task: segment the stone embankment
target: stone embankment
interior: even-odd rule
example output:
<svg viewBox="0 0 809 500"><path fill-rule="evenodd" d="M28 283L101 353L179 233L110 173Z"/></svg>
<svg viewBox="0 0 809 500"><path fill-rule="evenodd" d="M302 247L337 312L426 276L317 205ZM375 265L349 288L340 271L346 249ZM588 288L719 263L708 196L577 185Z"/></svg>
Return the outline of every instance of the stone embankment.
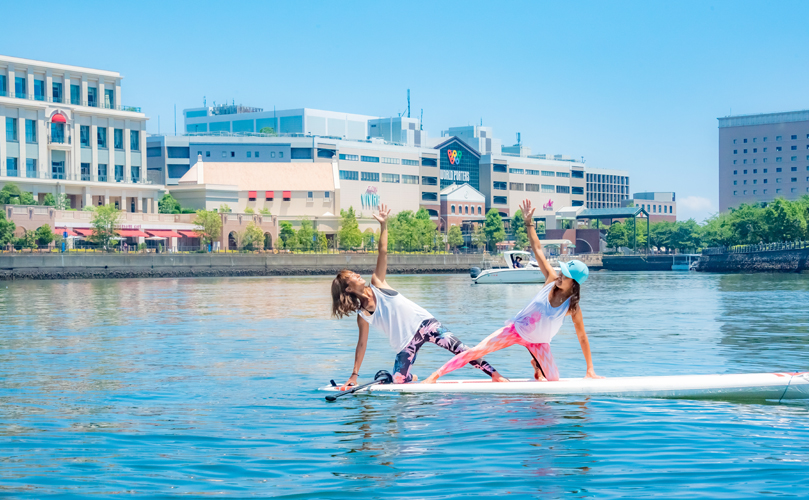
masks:
<svg viewBox="0 0 809 500"><path fill-rule="evenodd" d="M69 254L0 254L0 280L37 279L135 278L158 277L247 276L332 275L345 267L363 273L371 273L375 267L377 255L373 254L187 254ZM480 254L427 254L423 255L388 255L388 273L395 274L467 273L471 267L480 267L483 260Z"/></svg>
<svg viewBox="0 0 809 500"><path fill-rule="evenodd" d="M804 272L809 271L809 248L768 251L742 253L724 253L712 255L701 255L696 270L703 272Z"/></svg>

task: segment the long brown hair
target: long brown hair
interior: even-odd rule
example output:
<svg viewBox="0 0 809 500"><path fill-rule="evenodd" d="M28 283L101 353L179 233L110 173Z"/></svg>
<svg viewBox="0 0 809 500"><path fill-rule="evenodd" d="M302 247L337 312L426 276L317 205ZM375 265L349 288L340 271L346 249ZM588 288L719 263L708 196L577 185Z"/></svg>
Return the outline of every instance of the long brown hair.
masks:
<svg viewBox="0 0 809 500"><path fill-rule="evenodd" d="M338 319L351 314L359 310L362 306L360 298L348 290L348 278L352 271L344 269L339 272L332 282L331 291L333 301L332 308L332 315Z"/></svg>
<svg viewBox="0 0 809 500"><path fill-rule="evenodd" d="M579 309L580 291L580 284L573 279L572 293L569 299L569 310L571 314L575 313ZM559 288L562 283L564 276L560 273L557 277L555 281L555 286Z"/></svg>

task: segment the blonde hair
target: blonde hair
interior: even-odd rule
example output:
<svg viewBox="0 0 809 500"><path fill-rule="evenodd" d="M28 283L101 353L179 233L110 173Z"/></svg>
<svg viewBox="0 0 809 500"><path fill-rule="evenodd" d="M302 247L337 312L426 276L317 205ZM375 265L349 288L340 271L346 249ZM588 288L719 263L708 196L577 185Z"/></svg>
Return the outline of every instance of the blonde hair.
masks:
<svg viewBox="0 0 809 500"><path fill-rule="evenodd" d="M361 299L348 290L348 278L353 272L347 269L342 269L334 279L331 286L331 292L333 301L332 308L332 316L336 317L339 319L345 316L348 316L357 311L361 308Z"/></svg>

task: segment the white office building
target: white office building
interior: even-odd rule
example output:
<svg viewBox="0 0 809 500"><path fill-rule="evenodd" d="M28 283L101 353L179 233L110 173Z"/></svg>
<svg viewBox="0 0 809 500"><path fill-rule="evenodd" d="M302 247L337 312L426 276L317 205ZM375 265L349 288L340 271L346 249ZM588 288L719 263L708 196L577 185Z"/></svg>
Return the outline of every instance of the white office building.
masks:
<svg viewBox="0 0 809 500"><path fill-rule="evenodd" d="M70 208L80 209L87 205L114 204L127 212L157 212L157 198L163 186L148 183L145 174L146 117L139 108L122 105L121 75L115 71L99 70L0 55L0 187L13 181L24 191L32 192L36 200L42 201L46 194L67 195Z"/></svg>

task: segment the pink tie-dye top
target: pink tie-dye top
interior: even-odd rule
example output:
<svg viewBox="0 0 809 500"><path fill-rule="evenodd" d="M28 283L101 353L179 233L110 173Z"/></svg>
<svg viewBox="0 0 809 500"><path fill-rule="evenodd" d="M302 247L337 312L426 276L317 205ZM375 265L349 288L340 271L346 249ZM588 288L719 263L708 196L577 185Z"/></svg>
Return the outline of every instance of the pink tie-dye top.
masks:
<svg viewBox="0 0 809 500"><path fill-rule="evenodd" d="M549 294L554 285L554 281L543 287L526 307L515 316L508 324L513 324L518 334L526 341L532 343L549 343L561 327L569 307L569 297L563 304L556 308L551 306L549 300Z"/></svg>

